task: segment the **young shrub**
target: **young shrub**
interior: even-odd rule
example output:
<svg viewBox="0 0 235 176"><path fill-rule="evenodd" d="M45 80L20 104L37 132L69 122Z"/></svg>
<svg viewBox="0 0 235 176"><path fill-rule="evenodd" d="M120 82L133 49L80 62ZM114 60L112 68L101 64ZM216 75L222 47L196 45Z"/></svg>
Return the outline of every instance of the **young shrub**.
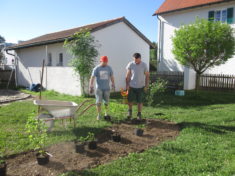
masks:
<svg viewBox="0 0 235 176"><path fill-rule="evenodd" d="M167 87L167 81L162 79L157 79L157 81L150 84L148 93L147 94L146 98L147 104L151 106L155 104L157 102L157 98L160 96L166 91Z"/></svg>
<svg viewBox="0 0 235 176"><path fill-rule="evenodd" d="M83 29L78 32L75 33L64 41L64 46L67 50L73 57L70 63L73 68L78 75L80 76L82 89L82 94L85 95L86 91L85 92L86 82L90 75L95 63L95 59L98 55L98 51L96 48L99 46L97 41L95 40L94 36L92 36L90 31L88 30L90 29Z"/></svg>
<svg viewBox="0 0 235 176"><path fill-rule="evenodd" d="M36 119L35 119L34 115L30 115L28 119L25 128L26 126L26 133L27 131L29 141L34 150L37 151L42 155L46 154L46 151L44 150L45 146L45 142L46 142L48 137L47 134L47 129L44 122L40 120Z"/></svg>

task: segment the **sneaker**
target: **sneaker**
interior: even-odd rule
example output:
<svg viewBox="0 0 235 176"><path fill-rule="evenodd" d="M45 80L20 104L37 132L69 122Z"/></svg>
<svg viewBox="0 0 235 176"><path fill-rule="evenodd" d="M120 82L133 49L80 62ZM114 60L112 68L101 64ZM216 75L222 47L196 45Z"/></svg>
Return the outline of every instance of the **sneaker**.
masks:
<svg viewBox="0 0 235 176"><path fill-rule="evenodd" d="M100 120L101 118L101 116L99 114L97 117L97 120Z"/></svg>
<svg viewBox="0 0 235 176"><path fill-rule="evenodd" d="M142 118L141 112L138 112L137 115L137 119L141 120Z"/></svg>
<svg viewBox="0 0 235 176"><path fill-rule="evenodd" d="M131 119L132 117L132 110L128 110L128 112L127 119Z"/></svg>

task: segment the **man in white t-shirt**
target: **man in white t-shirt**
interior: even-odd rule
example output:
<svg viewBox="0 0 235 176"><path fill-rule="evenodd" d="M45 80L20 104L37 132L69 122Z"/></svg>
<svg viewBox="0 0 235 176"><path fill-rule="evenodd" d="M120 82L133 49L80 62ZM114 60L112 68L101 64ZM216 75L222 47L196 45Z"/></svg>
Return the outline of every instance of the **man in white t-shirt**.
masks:
<svg viewBox="0 0 235 176"><path fill-rule="evenodd" d="M142 113L141 115L143 104L143 100L144 92L147 91L149 82L149 72L146 63L142 62L141 59L141 54L139 53L135 53L133 56L134 61L131 62L127 65L126 70L127 68L126 79L126 88L128 91L128 108L129 106L128 113L128 118L132 118L132 110L133 102L137 102L138 109L137 118L140 119L142 118Z"/></svg>

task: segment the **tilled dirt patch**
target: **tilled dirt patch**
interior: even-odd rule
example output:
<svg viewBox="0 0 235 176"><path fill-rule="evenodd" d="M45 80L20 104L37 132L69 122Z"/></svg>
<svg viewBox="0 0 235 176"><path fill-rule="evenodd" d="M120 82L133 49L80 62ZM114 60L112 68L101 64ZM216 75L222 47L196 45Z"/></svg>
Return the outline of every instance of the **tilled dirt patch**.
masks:
<svg viewBox="0 0 235 176"><path fill-rule="evenodd" d="M95 150L91 150L87 149L83 154L76 153L75 149L74 142L65 142L54 145L47 148L47 151L53 155L50 159L50 161L47 165L41 166L37 164L34 153L30 152L18 155L14 157L9 158L7 161L8 166L7 171L8 176L43 176L58 175L65 172L70 171L75 171L79 172L85 169L95 167L102 164L107 163L122 157L126 156L130 153L135 152L142 152L153 146L157 145L163 141L173 139L179 134L179 127L174 123L167 121L155 119L149 119L144 122L146 124L143 136L137 136L133 134L135 127L136 129L136 124L130 121L123 122L118 124L113 124L113 126L105 129L101 133L96 136L98 141L98 148ZM121 136L121 142L115 142L111 140L111 136L112 130L117 131Z"/></svg>

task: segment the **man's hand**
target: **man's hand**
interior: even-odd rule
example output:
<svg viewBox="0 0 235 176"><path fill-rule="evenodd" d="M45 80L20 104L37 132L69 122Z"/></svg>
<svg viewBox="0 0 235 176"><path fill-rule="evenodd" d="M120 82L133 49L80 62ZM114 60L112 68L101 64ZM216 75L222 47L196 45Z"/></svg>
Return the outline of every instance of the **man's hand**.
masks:
<svg viewBox="0 0 235 176"><path fill-rule="evenodd" d="M145 94L148 90L148 86L145 86L144 89Z"/></svg>
<svg viewBox="0 0 235 176"><path fill-rule="evenodd" d="M112 84L112 91L115 91L115 84Z"/></svg>
<svg viewBox="0 0 235 176"><path fill-rule="evenodd" d="M89 92L91 95L94 91L94 88L95 87L91 86L89 88Z"/></svg>

